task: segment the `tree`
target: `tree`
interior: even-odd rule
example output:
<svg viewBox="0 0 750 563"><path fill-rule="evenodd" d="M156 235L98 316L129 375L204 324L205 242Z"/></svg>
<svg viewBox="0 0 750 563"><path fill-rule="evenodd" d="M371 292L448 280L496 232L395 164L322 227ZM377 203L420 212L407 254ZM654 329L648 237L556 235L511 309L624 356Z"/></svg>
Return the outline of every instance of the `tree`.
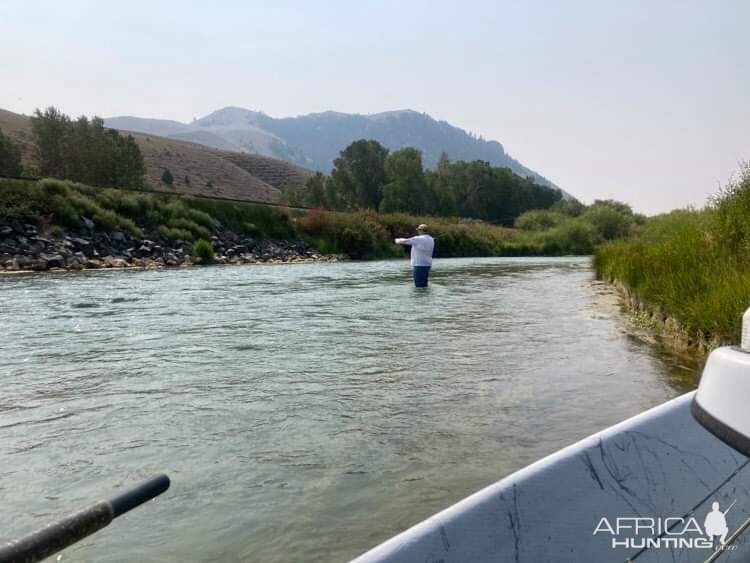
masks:
<svg viewBox="0 0 750 563"><path fill-rule="evenodd" d="M306 181L306 188L303 202L309 206L318 207L327 207L328 205L326 194L326 178L322 173L318 172Z"/></svg>
<svg viewBox="0 0 750 563"><path fill-rule="evenodd" d="M331 174L332 189L337 192L341 203L347 208L363 208L378 209L383 195L383 187L386 181L385 162L389 150L376 141L362 139L352 143L343 150L334 162L334 168Z"/></svg>
<svg viewBox="0 0 750 563"><path fill-rule="evenodd" d="M145 178L146 170L144 160L140 149L132 135L128 135L125 139L123 148L124 152L125 172L125 185L132 188L143 188L145 185Z"/></svg>
<svg viewBox="0 0 750 563"><path fill-rule="evenodd" d="M174 178L172 174L169 170L170 169L165 169L161 177L161 181L165 184L169 186L173 186Z"/></svg>
<svg viewBox="0 0 750 563"><path fill-rule="evenodd" d="M466 162L462 161L451 162L445 152L441 153L435 171L423 170L422 154L416 149L407 147L391 153L376 141L360 139L351 144L341 152L329 177L319 174L307 181L304 199L309 205L338 209L367 208L386 212L401 211L415 213L470 217L511 225L517 216L530 209L547 209L561 199L562 192L535 183L533 177L523 178L506 167L494 167L483 161Z"/></svg>
<svg viewBox="0 0 750 563"><path fill-rule="evenodd" d="M144 187L145 167L142 155L138 146L132 136L122 137L117 130L106 128L102 119L98 117L88 118L84 115L73 121L54 107L50 107L43 113L37 110L32 118L32 129L38 153L40 173L49 176L77 181L93 185L132 188Z"/></svg>
<svg viewBox="0 0 750 563"><path fill-rule="evenodd" d="M0 176L21 176L23 170L21 160L20 150L16 144L0 130Z"/></svg>
<svg viewBox="0 0 750 563"><path fill-rule="evenodd" d="M436 166L436 170L437 174L441 177L445 177L449 174L450 170L450 161L446 152L442 152L439 158Z"/></svg>
<svg viewBox="0 0 750 563"><path fill-rule="evenodd" d="M456 216L458 208L456 202L455 195L450 182L448 165L442 168L439 160L437 171L434 172L429 170L425 171L425 180L428 192L433 198L432 207L431 211L440 216Z"/></svg>
<svg viewBox="0 0 750 563"><path fill-rule="evenodd" d="M70 122L69 118L54 107L50 105L43 114L38 108L31 118L32 131L35 141L39 166L39 173L44 176L49 176L61 178L66 178L65 159L65 138Z"/></svg>
<svg viewBox="0 0 750 563"><path fill-rule="evenodd" d="M615 206L607 203L603 204L595 202L580 217L585 220L593 226L604 240L611 240L629 235L634 224L634 220L631 208L625 204L620 204Z"/></svg>
<svg viewBox="0 0 750 563"><path fill-rule="evenodd" d="M416 213L423 213L428 212L428 208L431 203L427 193L427 185L425 181L421 152L414 148L408 147L389 154L385 163L385 168L389 183L385 186L380 207L381 211L388 212L402 211Z"/></svg>

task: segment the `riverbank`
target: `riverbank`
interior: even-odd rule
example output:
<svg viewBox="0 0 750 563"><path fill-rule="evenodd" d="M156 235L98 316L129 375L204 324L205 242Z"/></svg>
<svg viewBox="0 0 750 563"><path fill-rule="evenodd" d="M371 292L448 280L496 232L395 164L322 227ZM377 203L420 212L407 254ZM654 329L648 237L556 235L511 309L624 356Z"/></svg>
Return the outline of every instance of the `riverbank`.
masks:
<svg viewBox="0 0 750 563"><path fill-rule="evenodd" d="M700 363L714 348L728 343L702 331L691 331L676 318L658 306L646 302L620 281L612 278L598 276L600 280L612 287L616 292L620 303L627 317L627 321L634 335L640 338L645 334L647 340L666 349L670 353L682 357L686 357L695 362Z"/></svg>
<svg viewBox="0 0 750 563"><path fill-rule="evenodd" d="M659 332L664 332L680 347L706 352L715 346L739 342L742 316L750 303L750 172L744 167L738 180L725 188L702 210L680 210L650 218L630 239L611 242L597 247L594 263L598 278L617 282L625 292L627 305L634 311L649 318Z"/></svg>
<svg viewBox="0 0 750 563"><path fill-rule="evenodd" d="M154 260L166 266L185 264L192 253L192 244L202 239L213 243L219 262L252 262L269 258L340 256L361 260L403 257L407 251L393 243L393 238L413 235L416 224L428 223L437 241L435 254L438 258L467 257L565 255L591 253L591 244L580 245L581 233L575 228L555 228L542 232L529 232L466 219L409 215L404 213L383 214L364 210L338 212L325 210L273 207L231 201L190 198L183 195L101 188L52 179L33 181L0 179L0 265L4 270L95 267L108 256L141 267L140 261Z"/></svg>
<svg viewBox="0 0 750 563"><path fill-rule="evenodd" d="M78 229L56 229L54 234L40 232L34 225L17 221L0 221L0 272L78 271L86 269L104 269L186 267L197 263L192 254L192 242L178 239L171 243L159 242L124 231L96 232L93 221L85 217ZM340 256L319 254L305 240L259 240L230 231L217 229L209 238L214 248L215 254L214 263L221 264L290 263L318 261L337 261Z"/></svg>

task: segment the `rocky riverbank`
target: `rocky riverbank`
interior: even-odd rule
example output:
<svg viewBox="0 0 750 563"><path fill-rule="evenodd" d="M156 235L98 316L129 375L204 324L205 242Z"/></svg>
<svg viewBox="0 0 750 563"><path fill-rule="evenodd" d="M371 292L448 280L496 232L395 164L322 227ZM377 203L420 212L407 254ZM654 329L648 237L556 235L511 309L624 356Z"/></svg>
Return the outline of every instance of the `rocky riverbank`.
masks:
<svg viewBox="0 0 750 563"><path fill-rule="evenodd" d="M19 222L0 222L0 272L39 271L76 271L88 269L186 267L197 263L192 257L192 243L184 240L167 241L158 237L138 237L124 231L99 232L92 220L83 218L79 229L62 230L53 228L48 232L41 232L35 225ZM221 264L283 263L319 261L336 261L341 257L318 254L305 240L259 240L217 227L211 239L215 252L215 262Z"/></svg>

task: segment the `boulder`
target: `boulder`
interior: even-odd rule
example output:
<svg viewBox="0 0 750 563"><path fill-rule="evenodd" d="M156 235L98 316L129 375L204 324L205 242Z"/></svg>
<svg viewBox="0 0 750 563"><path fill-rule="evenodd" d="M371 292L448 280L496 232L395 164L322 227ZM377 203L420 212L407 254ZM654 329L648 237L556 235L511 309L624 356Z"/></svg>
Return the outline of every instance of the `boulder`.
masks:
<svg viewBox="0 0 750 563"><path fill-rule="evenodd" d="M70 240L73 248L77 250L86 251L92 248L92 241L80 237L76 237L71 239Z"/></svg>
<svg viewBox="0 0 750 563"><path fill-rule="evenodd" d="M46 260L42 258L38 258L31 261L31 269L35 271L43 271L48 270L49 266Z"/></svg>
<svg viewBox="0 0 750 563"><path fill-rule="evenodd" d="M129 262L123 258L118 257L113 259L112 259L110 267L115 268L126 268L130 266Z"/></svg>
<svg viewBox="0 0 750 563"><path fill-rule="evenodd" d="M4 263L4 266L5 270L10 271L17 271L21 269L18 263L17 259L13 258L14 259L8 260Z"/></svg>
<svg viewBox="0 0 750 563"><path fill-rule="evenodd" d="M61 268L65 267L66 263L65 258L60 254L43 254L40 256L40 260L45 261L49 268Z"/></svg>

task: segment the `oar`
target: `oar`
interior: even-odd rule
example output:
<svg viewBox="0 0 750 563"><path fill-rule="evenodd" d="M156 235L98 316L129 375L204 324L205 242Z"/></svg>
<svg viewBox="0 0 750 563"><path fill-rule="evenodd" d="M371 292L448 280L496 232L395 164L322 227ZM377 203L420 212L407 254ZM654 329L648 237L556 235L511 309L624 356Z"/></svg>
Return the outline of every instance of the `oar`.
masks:
<svg viewBox="0 0 750 563"><path fill-rule="evenodd" d="M159 495L169 488L170 482L168 475L159 474L128 490L110 499L100 501L89 507L16 540L11 541L0 546L0 563L33 563L44 559L105 527L115 518Z"/></svg>

